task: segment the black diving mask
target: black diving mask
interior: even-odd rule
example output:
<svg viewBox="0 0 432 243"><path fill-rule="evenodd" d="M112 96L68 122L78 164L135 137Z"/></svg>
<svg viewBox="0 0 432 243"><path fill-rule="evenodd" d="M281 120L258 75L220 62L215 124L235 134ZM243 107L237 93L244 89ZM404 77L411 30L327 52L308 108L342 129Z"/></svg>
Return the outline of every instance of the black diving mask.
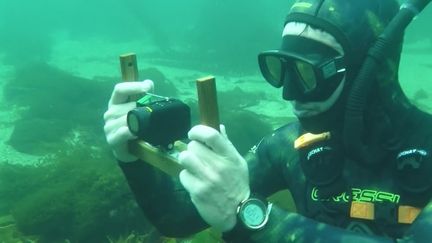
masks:
<svg viewBox="0 0 432 243"><path fill-rule="evenodd" d="M324 101L334 92L343 79L346 71L345 67L344 56L331 47L317 41L302 37L296 36L284 36L281 49L262 52L258 56L259 65L263 76L271 85L277 88L284 87L283 96L284 100L311 101Z"/></svg>

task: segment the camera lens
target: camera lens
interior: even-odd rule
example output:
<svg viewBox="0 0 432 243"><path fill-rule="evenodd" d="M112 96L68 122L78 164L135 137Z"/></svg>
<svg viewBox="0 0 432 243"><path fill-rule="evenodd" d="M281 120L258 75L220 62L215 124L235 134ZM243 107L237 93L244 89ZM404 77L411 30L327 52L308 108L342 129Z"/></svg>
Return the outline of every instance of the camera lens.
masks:
<svg viewBox="0 0 432 243"><path fill-rule="evenodd" d="M131 113L127 118L127 122L129 129L133 134L137 134L139 130L139 121L137 116L133 113Z"/></svg>
<svg viewBox="0 0 432 243"><path fill-rule="evenodd" d="M141 138L146 134L149 126L149 122L150 112L144 107L138 107L128 112L127 117L127 123L128 127L132 134L133 134Z"/></svg>

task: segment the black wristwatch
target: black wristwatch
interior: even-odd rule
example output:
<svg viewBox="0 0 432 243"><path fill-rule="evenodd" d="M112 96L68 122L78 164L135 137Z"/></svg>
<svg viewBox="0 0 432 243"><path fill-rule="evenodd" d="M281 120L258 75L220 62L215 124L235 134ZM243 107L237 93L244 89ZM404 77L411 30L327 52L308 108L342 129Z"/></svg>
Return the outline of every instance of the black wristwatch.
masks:
<svg viewBox="0 0 432 243"><path fill-rule="evenodd" d="M264 199L257 196L252 196L242 201L237 208L237 215L238 223L242 224L242 226L248 230L254 231L262 229L266 224L268 220L272 205L270 204Z"/></svg>
<svg viewBox="0 0 432 243"><path fill-rule="evenodd" d="M223 232L223 238L227 243L236 242L249 242L251 234L264 228L269 218L269 215L271 211L272 204L267 202L264 197L263 199L257 195L253 195L239 203L236 213L237 215L237 222L234 228L228 232Z"/></svg>

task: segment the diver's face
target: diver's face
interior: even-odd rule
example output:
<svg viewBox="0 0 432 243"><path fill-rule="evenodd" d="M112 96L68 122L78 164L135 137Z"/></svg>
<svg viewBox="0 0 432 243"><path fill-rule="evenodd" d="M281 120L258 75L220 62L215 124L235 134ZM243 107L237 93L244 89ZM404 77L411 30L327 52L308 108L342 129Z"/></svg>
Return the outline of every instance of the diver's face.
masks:
<svg viewBox="0 0 432 243"><path fill-rule="evenodd" d="M321 87L326 87L325 94L319 97L307 96L297 96L289 95L293 89L293 85L291 80L284 81L283 92L284 99L289 100L293 108L293 111L296 116L300 118L305 117L312 117L320 114L328 110L336 103L342 92L345 82L344 75L339 74L338 81L333 83L332 87L321 85ZM302 23L289 23L284 27L283 36L300 36L326 45L336 51L339 55L343 56L343 49L331 35L318 29L314 29ZM341 69L337 72L345 72L345 69ZM319 91L325 91L323 90L316 90Z"/></svg>
<svg viewBox="0 0 432 243"><path fill-rule="evenodd" d="M331 95L329 98L323 101L300 101L294 100L290 101L291 104L293 108L293 113L298 117L312 117L320 114L330 109L336 102L340 96L344 86L345 80L344 78L337 88Z"/></svg>

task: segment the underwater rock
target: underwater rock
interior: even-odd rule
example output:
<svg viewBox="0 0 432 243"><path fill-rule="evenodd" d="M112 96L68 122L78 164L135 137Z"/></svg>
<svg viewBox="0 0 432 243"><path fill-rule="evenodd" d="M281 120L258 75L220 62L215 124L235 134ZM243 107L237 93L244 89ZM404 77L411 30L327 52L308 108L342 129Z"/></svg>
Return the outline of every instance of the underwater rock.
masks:
<svg viewBox="0 0 432 243"><path fill-rule="evenodd" d="M269 118L244 109L244 108L257 105L264 95L258 92L254 93L246 92L240 88L236 88L230 91L222 92L218 94L218 103L220 119L220 122L225 125L227 132L229 138L236 148L241 154L245 154L250 148L261 140L265 136L269 134L273 131L273 127L268 121ZM196 100L187 100L185 101L191 109L191 119L192 125L199 124L199 117L198 104Z"/></svg>
<svg viewBox="0 0 432 243"><path fill-rule="evenodd" d="M429 98L429 94L423 89L420 89L416 91L413 96L413 100L416 101L417 101Z"/></svg>
<svg viewBox="0 0 432 243"><path fill-rule="evenodd" d="M226 109L241 109L253 106L258 105L260 100L262 100L264 96L264 93L260 92L246 92L239 87L238 86L233 89L228 91L218 93L218 99L219 107L222 107Z"/></svg>
<svg viewBox="0 0 432 243"><path fill-rule="evenodd" d="M176 87L166 79L165 75L158 69L156 68L147 68L139 71L141 79L149 79L153 81L155 85L155 93L159 95L170 97L177 97L178 91Z"/></svg>
<svg viewBox="0 0 432 243"><path fill-rule="evenodd" d="M45 118L56 117L63 119L73 118L78 119L83 117L78 113L82 110L92 110L94 115L101 107L106 108L106 103L110 96L111 91L114 84L106 82L101 82L94 80L77 77L71 74L43 63L33 63L33 64L17 69L15 77L7 82L4 88L4 94L6 101L12 105L31 108L23 113L32 113L28 116L45 117Z"/></svg>
<svg viewBox="0 0 432 243"><path fill-rule="evenodd" d="M226 126L226 130L229 138L239 152L239 153L243 155L247 152L265 136L270 134L273 130L271 125L265 121L262 117L254 113L249 111L243 110L236 111L232 110L221 113L221 122Z"/></svg>
<svg viewBox="0 0 432 243"><path fill-rule="evenodd" d="M423 111L430 113L432 113L432 106L431 106L429 101L428 100L430 97L429 93L424 89L420 88L422 89L419 89L415 92L410 100L416 107Z"/></svg>
<svg viewBox="0 0 432 243"><path fill-rule="evenodd" d="M67 134L73 125L72 123L64 120L51 120L36 118L30 118L26 119L21 119L16 122L12 133L7 143L15 149L20 152L35 155L43 155L49 152L55 152L62 144L64 147L63 139Z"/></svg>
<svg viewBox="0 0 432 243"><path fill-rule="evenodd" d="M14 78L8 81L4 88L4 94L6 102L10 105L19 108L21 119L16 121L14 131L8 143L19 151L32 154L41 154L53 152L61 148L62 142L64 137L69 131L75 127L84 127L88 133L98 137L103 137L103 133L102 129L103 125L103 113L106 109L106 103L109 99L114 83L110 82L102 82L94 80L77 77L66 72L55 68L43 63L36 63L18 69Z"/></svg>

